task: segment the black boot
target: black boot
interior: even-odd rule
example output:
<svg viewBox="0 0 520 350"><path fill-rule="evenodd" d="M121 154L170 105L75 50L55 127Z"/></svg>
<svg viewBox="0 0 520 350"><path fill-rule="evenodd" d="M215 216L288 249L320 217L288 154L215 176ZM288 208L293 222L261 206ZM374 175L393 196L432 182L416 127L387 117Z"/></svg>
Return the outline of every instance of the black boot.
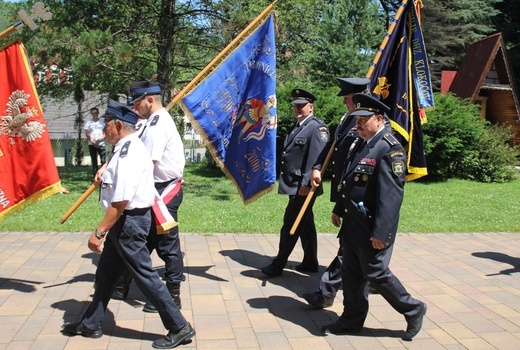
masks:
<svg viewBox="0 0 520 350"><path fill-rule="evenodd" d="M179 309L181 309L182 305L181 306L180 289L180 283L173 283L167 282L166 285L170 293L173 300Z"/></svg>
<svg viewBox="0 0 520 350"><path fill-rule="evenodd" d="M167 282L166 285L174 302L179 309L181 309L180 288L180 283L173 283ZM152 313L156 313L158 312L154 305L149 301L147 301L144 306L143 308L143 312Z"/></svg>
<svg viewBox="0 0 520 350"><path fill-rule="evenodd" d="M126 299L127 296L129 292L130 285L132 281L132 278L130 274L127 269L125 269L118 281L113 294L112 297L113 299L122 300Z"/></svg>

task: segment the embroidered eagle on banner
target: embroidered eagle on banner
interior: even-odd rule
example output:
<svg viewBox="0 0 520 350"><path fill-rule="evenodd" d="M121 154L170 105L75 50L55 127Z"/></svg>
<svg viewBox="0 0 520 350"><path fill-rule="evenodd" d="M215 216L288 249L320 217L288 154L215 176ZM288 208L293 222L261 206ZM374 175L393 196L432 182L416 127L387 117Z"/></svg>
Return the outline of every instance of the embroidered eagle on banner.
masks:
<svg viewBox="0 0 520 350"><path fill-rule="evenodd" d="M27 105L30 96L23 91L19 90L15 90L11 95L7 104L7 116L0 116L0 135L5 135L9 136L11 145L15 145L15 136L21 137L23 141L31 142L42 136L45 125L37 121L27 121L38 114L37 110Z"/></svg>

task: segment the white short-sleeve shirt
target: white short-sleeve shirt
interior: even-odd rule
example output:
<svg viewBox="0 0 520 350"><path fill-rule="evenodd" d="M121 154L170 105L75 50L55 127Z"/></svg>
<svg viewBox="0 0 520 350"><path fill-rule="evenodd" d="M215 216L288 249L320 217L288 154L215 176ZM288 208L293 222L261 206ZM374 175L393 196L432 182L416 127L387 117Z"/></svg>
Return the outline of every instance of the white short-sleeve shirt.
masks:
<svg viewBox="0 0 520 350"><path fill-rule="evenodd" d="M126 210L151 207L153 205L155 194L155 190L153 178L153 164L146 148L138 137L137 133L132 133L119 141L114 147L114 152L102 177L101 193L100 198L101 205L106 212L111 203L128 200Z"/></svg>
<svg viewBox="0 0 520 350"><path fill-rule="evenodd" d="M85 130L90 132L90 136L93 140L97 140L103 136L103 130L105 125L104 120L101 118L96 121L92 120L90 120L86 122L84 130ZM105 146L105 141L103 140L97 145L104 146ZM89 140L88 143L90 145L92 144Z"/></svg>
<svg viewBox="0 0 520 350"><path fill-rule="evenodd" d="M180 135L172 118L165 108L162 108L148 118L147 122L141 135L141 139L147 148L152 159L156 163L154 167L154 181L158 183L169 181L173 179L182 177L185 164L185 159L183 143Z"/></svg>

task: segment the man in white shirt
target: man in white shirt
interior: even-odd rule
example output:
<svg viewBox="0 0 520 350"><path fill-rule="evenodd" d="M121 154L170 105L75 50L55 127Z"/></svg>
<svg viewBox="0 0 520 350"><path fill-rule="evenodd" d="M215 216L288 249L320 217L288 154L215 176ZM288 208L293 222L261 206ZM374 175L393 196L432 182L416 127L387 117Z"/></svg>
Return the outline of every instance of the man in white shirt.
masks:
<svg viewBox="0 0 520 350"><path fill-rule="evenodd" d="M130 83L130 87L128 103L146 122L139 127L138 134L148 150L154 164L154 180L156 189L174 220L178 221L177 211L182 202L183 192L181 187L185 160L183 143L181 137L171 116L162 105L161 95L162 89L156 82L144 81ZM183 254L181 250L178 225L165 233L157 233L157 223L152 225L148 241L148 247L151 253L155 248L158 255L165 263L164 277L168 289L177 306L181 309L180 288L180 283L185 280L183 260ZM156 312L154 305L148 301L143 308L144 312ZM128 281L126 286L117 286L123 292L118 295L125 297L128 290ZM158 216L151 213L154 220Z"/></svg>
<svg viewBox="0 0 520 350"><path fill-rule="evenodd" d="M101 325L113 290L124 269L127 269L141 290L157 309L168 334L153 342L153 348L168 349L178 346L194 336L195 331L182 315L179 309L170 297L167 289L154 269L146 243L152 221L151 210L155 196L153 177L154 167L147 150L135 132L135 126L138 116L130 108L110 99L105 115L105 130L108 142L114 145L114 152L101 178L100 202L106 214L89 238L88 245L93 252L101 254L96 272L96 289L91 303L79 322L65 324L61 332L68 336L80 335L91 338L98 338L102 336Z"/></svg>
<svg viewBox="0 0 520 350"><path fill-rule="evenodd" d="M99 164L104 164L106 157L104 125L104 120L99 118L99 109L95 107L90 109L90 113L92 116L92 120L87 121L84 128L88 144L89 151L94 176L99 168ZM100 163L98 163L98 154L100 158Z"/></svg>

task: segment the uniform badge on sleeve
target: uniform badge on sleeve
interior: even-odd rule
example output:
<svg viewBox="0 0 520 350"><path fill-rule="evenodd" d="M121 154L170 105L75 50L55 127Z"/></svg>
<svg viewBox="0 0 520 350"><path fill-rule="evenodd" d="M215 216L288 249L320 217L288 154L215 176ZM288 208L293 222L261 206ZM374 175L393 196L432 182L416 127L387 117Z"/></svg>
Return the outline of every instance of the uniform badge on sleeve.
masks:
<svg viewBox="0 0 520 350"><path fill-rule="evenodd" d="M400 177L404 172L404 162L401 160L396 161L392 162L392 172L398 177Z"/></svg>
<svg viewBox="0 0 520 350"><path fill-rule="evenodd" d="M328 142L329 140L329 135L328 128L325 126L323 126L319 128L319 135L320 139L324 142Z"/></svg>
<svg viewBox="0 0 520 350"><path fill-rule="evenodd" d="M125 158L128 153L129 147L131 143L131 141L128 141L122 146L120 154L120 158Z"/></svg>

